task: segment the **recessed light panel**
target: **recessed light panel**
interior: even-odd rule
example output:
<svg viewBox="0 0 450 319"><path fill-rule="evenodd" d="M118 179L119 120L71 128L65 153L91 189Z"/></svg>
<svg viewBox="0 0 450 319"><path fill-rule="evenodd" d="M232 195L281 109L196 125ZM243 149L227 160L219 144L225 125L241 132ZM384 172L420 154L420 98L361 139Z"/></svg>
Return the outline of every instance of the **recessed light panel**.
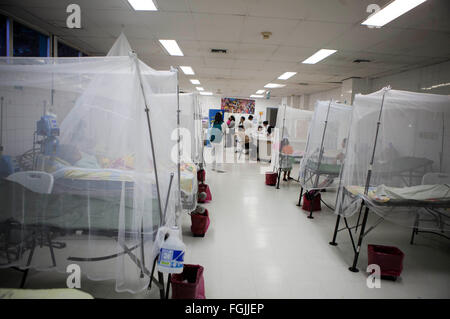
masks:
<svg viewBox="0 0 450 319"><path fill-rule="evenodd" d="M171 56L184 56L184 55L180 48L175 40L163 40L159 39L160 42L166 50Z"/></svg>
<svg viewBox="0 0 450 319"><path fill-rule="evenodd" d="M134 10L139 11L156 11L158 10L156 6L152 0L128 0L129 4L133 7Z"/></svg>
<svg viewBox="0 0 450 319"><path fill-rule="evenodd" d="M316 63L337 52L337 50L322 49L318 51L310 57L302 62L302 63L307 64L316 64Z"/></svg>
<svg viewBox="0 0 450 319"><path fill-rule="evenodd" d="M269 83L267 84L263 87L270 88L279 88L284 87L287 85L281 84L273 83Z"/></svg>
<svg viewBox="0 0 450 319"><path fill-rule="evenodd" d="M192 68L193 67L187 66L180 66L180 69L185 73L183 74L189 75L193 75L195 74Z"/></svg>
<svg viewBox="0 0 450 319"><path fill-rule="evenodd" d="M296 72L286 72L284 73L277 78L281 80L286 80L295 75L296 74L298 73Z"/></svg>
<svg viewBox="0 0 450 319"><path fill-rule="evenodd" d="M385 25L419 5L427 0L395 0L389 4L384 8L370 16L369 18L362 22L362 25L381 27Z"/></svg>

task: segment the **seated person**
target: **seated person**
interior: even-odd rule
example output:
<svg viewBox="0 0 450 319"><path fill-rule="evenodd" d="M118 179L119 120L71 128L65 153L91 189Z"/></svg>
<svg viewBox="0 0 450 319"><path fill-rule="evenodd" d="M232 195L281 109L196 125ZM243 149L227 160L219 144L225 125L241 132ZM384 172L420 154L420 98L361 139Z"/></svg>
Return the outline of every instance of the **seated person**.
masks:
<svg viewBox="0 0 450 319"><path fill-rule="evenodd" d="M347 144L347 138L344 138L341 143L341 150L340 148L338 155L337 153L336 159L341 163L342 163L345 157L345 153Z"/></svg>
<svg viewBox="0 0 450 319"><path fill-rule="evenodd" d="M294 160L292 156L290 155L292 155L294 151L292 147L289 142L289 138L283 138L283 139L280 144L280 167L283 172L284 172L283 181L286 181L291 178L290 176Z"/></svg>

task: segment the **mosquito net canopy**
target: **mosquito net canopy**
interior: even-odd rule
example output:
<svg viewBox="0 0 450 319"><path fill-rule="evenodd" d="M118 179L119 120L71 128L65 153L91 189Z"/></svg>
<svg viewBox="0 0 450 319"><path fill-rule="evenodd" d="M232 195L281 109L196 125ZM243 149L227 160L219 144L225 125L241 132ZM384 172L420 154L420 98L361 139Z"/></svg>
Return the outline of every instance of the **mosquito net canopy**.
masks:
<svg viewBox="0 0 450 319"><path fill-rule="evenodd" d="M337 202L336 212L347 217L358 211L362 200L376 213L380 216L402 225L433 229L448 230L450 199L450 132L449 128L450 118L450 101L448 96L416 93L386 89L367 95L356 95L354 103L352 121L344 166L342 172Z"/></svg>
<svg viewBox="0 0 450 319"><path fill-rule="evenodd" d="M345 148L350 126L352 111L350 106L330 101L317 101L315 109L308 135L308 140L305 152L301 162L300 168L299 179L302 187L310 190L317 189L324 189L337 188L339 180L339 175L345 152Z"/></svg>
<svg viewBox="0 0 450 319"><path fill-rule="evenodd" d="M1 138L2 153L0 159L0 265L4 267L17 266L21 268L52 269L64 272L69 264L78 264L82 274L93 280L115 280L116 291L138 292L148 288L150 273L159 242L155 240L158 226L174 224L179 200L177 191L176 164L172 160L170 150L176 142L171 140L170 128L176 128L177 86L177 73L172 71L156 71L147 66L130 53L120 56L77 58L0 58ZM170 176L176 175L169 193ZM145 114L148 106L150 125ZM153 144L150 137L151 128Z"/></svg>
<svg viewBox="0 0 450 319"><path fill-rule="evenodd" d="M179 95L180 111L181 144L183 148L182 152L182 160L185 162L189 162L197 164L201 163L203 146L202 139L202 114L200 105L198 101L198 95L193 93L185 93Z"/></svg>
<svg viewBox="0 0 450 319"><path fill-rule="evenodd" d="M303 110L289 107L285 105L278 108L276 127L273 138L272 151L272 163L276 169L290 169L295 161L299 162L304 153L307 143L307 137L310 123L313 115L312 111Z"/></svg>

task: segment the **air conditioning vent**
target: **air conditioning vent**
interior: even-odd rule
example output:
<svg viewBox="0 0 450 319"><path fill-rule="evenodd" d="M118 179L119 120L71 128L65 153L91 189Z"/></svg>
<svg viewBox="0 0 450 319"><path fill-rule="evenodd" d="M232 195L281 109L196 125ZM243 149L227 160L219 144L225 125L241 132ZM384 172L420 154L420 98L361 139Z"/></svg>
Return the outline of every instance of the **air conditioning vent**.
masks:
<svg viewBox="0 0 450 319"><path fill-rule="evenodd" d="M308 83L298 83L298 85L302 86L306 86L310 84Z"/></svg>
<svg viewBox="0 0 450 319"><path fill-rule="evenodd" d="M371 62L371 60L363 59L356 59L352 62L355 63L367 63Z"/></svg>
<svg viewBox="0 0 450 319"><path fill-rule="evenodd" d="M227 52L227 50L225 49L211 49L210 51L211 53L226 54Z"/></svg>

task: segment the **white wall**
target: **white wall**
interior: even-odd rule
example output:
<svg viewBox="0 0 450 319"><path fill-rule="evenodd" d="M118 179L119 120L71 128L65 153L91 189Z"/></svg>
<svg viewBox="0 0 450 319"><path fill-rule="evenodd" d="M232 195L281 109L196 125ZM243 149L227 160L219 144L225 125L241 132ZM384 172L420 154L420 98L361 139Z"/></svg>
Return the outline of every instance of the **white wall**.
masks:
<svg viewBox="0 0 450 319"><path fill-rule="evenodd" d="M313 110L314 110L315 103L319 100L328 100L332 99L335 101L341 101L341 87L334 89L326 91L310 94L309 97L308 103L306 109Z"/></svg>
<svg viewBox="0 0 450 319"><path fill-rule="evenodd" d="M437 84L450 83L450 61L447 62L407 71L383 77L372 79L372 86L371 84L372 91L376 91L388 85L390 85L392 89L403 90L425 93L441 94L450 95L450 86L442 87L430 90L422 90L422 88L427 88Z"/></svg>
<svg viewBox="0 0 450 319"><path fill-rule="evenodd" d="M446 83L450 83L450 61L415 69L387 76L376 78L351 78L343 81L341 87L316 93L300 95L300 96L287 97L288 105L299 108L313 110L316 101L333 99L342 103L352 104L355 94L361 93L364 94L372 93L390 85L392 89L402 90L425 93L450 95L450 85L429 90L424 90L421 88L428 88L434 85Z"/></svg>

